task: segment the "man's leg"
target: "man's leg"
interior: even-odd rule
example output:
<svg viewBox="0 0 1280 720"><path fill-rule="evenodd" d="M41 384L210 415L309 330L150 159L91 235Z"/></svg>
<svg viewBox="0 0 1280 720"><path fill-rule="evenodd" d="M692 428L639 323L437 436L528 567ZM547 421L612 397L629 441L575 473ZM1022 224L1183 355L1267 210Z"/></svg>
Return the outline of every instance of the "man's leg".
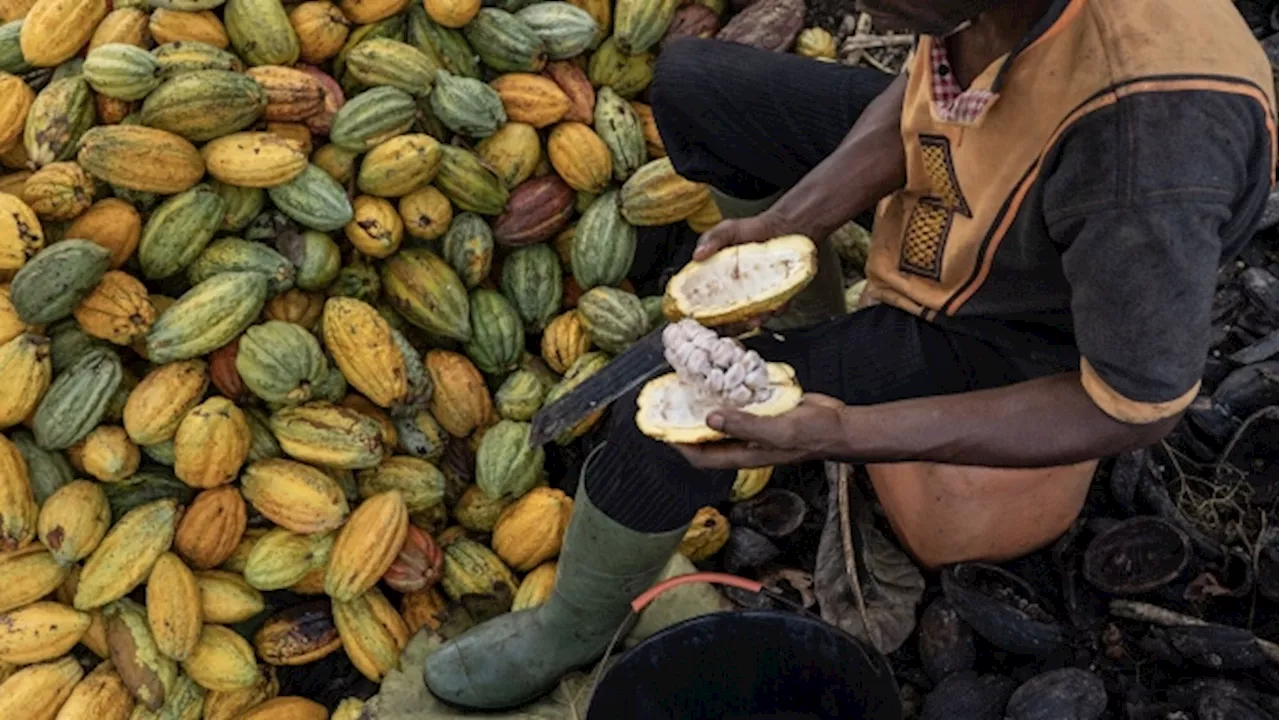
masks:
<svg viewBox="0 0 1280 720"><path fill-rule="evenodd" d="M587 461L558 564L556 585L549 602L533 611L504 615L479 627L448 644L427 659L424 676L431 691L448 701L469 707L498 708L519 704L551 688L565 672L597 659L630 609L628 603L656 579L698 508L727 500L735 476L734 472L704 472L691 467L675 449L642 435L634 423L636 392L619 401L611 411L606 442ZM861 405L1005 385L1025 378L997 349L970 338L955 335L899 310L881 305L811 328L777 337L767 334L749 341L766 359L791 363L803 388Z"/></svg>

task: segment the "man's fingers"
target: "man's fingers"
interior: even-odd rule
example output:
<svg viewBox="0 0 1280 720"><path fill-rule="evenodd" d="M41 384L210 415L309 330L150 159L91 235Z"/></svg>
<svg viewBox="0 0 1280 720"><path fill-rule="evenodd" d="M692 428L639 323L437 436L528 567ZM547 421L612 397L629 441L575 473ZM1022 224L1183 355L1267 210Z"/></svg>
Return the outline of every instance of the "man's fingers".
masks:
<svg viewBox="0 0 1280 720"><path fill-rule="evenodd" d="M709 427L736 439L753 441L775 447L779 446L777 435L777 428L773 418L760 417L745 412L729 410L717 410L709 414L706 420Z"/></svg>

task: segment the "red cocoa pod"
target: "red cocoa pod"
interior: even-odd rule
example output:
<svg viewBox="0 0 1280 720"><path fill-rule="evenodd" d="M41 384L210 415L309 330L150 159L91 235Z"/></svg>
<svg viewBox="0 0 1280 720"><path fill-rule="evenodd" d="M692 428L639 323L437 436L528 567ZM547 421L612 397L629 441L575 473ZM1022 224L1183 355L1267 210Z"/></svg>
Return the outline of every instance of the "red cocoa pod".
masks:
<svg viewBox="0 0 1280 720"><path fill-rule="evenodd" d="M250 395L236 367L236 361L238 350L239 336L230 343L211 353L209 359L210 378L212 382L222 395L235 402L249 399Z"/></svg>
<svg viewBox="0 0 1280 720"><path fill-rule="evenodd" d="M402 593L418 591L433 587L442 578L444 557L442 552L429 534L413 525L409 525L405 543L396 559L384 575L383 580L393 589Z"/></svg>
<svg viewBox="0 0 1280 720"><path fill-rule="evenodd" d="M670 43L678 39L687 37L710 38L714 36L721 26L719 14L707 6L696 4L689 4L678 9L675 14L673 20L661 42L660 48L664 50Z"/></svg>
<svg viewBox="0 0 1280 720"><path fill-rule="evenodd" d="M572 61L563 60L548 63L543 74L555 82L570 99L570 110L561 120L567 122L579 122L589 125L593 124L595 99L595 91L584 70Z"/></svg>
<svg viewBox="0 0 1280 720"><path fill-rule="evenodd" d="M332 77L319 68L308 65L300 64L295 67L311 75L319 84L324 95L323 110L305 119L304 122L313 135L327 136L334 116L345 103L345 95L339 83Z"/></svg>
<svg viewBox="0 0 1280 720"><path fill-rule="evenodd" d="M804 0L759 0L729 21L715 37L720 40L742 44L765 50L784 52L790 48L804 25L806 10Z"/></svg>
<svg viewBox="0 0 1280 720"><path fill-rule="evenodd" d="M505 246L518 247L545 241L555 236L568 222L574 211L577 194L558 175L550 174L526 180L513 190L503 212L491 225L495 241Z"/></svg>

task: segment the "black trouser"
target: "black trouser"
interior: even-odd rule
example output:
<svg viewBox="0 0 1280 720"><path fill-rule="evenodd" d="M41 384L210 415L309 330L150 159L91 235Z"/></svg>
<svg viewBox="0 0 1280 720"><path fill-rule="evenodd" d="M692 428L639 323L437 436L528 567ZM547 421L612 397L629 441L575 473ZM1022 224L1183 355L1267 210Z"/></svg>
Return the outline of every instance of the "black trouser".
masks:
<svg viewBox="0 0 1280 720"><path fill-rule="evenodd" d="M684 40L669 47L659 58L652 96L654 112L667 149L679 173L739 197L763 197L790 186L833 151L866 106L891 80L877 71L851 68L709 40ZM1007 351L969 334L953 332L888 306L877 306L809 328L778 335L767 333L746 342L768 360L791 364L804 390L829 395L855 406L998 387L1064 369L1011 356ZM736 473L704 471L692 468L674 448L641 435L634 422L636 392L619 400L611 410L606 443L585 470L590 499L609 516L634 530L659 533L686 525L698 508L727 500Z"/></svg>

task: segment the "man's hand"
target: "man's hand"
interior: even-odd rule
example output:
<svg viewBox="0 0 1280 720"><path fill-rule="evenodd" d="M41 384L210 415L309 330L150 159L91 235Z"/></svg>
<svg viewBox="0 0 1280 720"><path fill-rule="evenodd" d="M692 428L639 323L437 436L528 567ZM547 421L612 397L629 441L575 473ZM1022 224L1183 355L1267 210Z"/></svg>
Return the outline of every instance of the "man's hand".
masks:
<svg viewBox="0 0 1280 720"><path fill-rule="evenodd" d="M740 411L716 410L707 417L708 426L729 436L725 441L711 443L675 446L693 466L705 469L734 469L791 463L840 455L843 436L841 425L841 411L846 404L828 396L810 393L805 395L801 404L790 412L775 417L761 417Z"/></svg>
<svg viewBox="0 0 1280 720"><path fill-rule="evenodd" d="M747 218L722 220L701 236L693 254L693 260L704 261L722 249L736 245L763 242L788 233L781 219L769 210L759 215Z"/></svg>

